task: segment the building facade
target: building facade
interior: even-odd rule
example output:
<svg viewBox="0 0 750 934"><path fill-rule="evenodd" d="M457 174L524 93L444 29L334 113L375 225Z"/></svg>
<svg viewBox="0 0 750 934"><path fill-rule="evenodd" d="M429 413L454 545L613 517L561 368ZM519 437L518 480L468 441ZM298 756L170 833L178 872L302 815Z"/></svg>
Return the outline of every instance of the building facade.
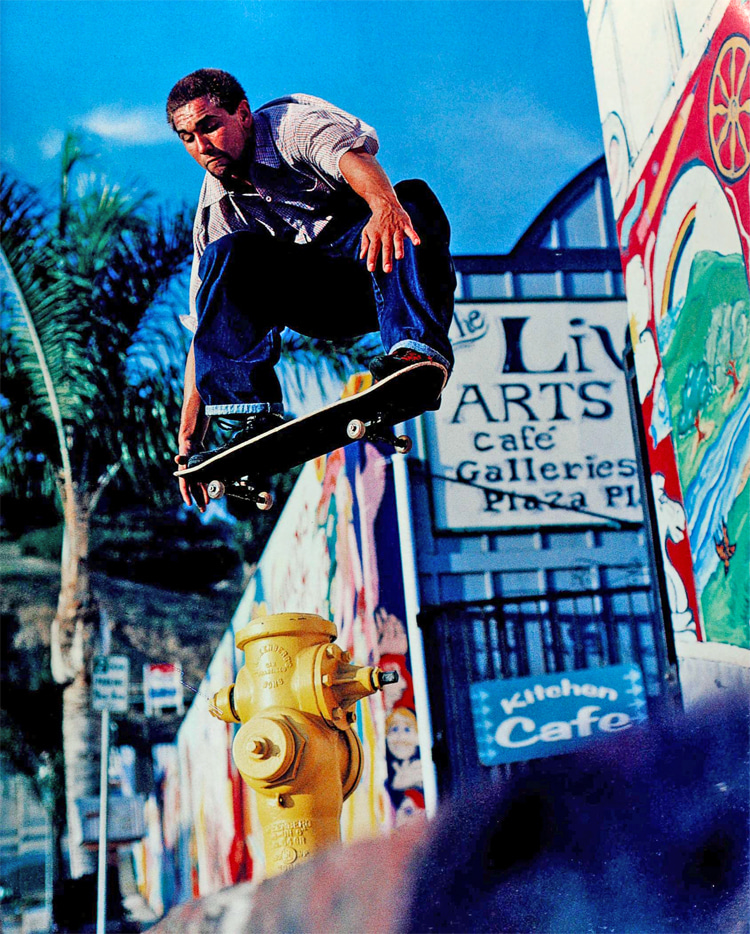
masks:
<svg viewBox="0 0 750 934"><path fill-rule="evenodd" d="M509 681L560 672L634 664L642 672L646 705L641 712L678 701L673 638L661 622L659 589L650 556L624 362L627 322L620 262L604 159L590 165L551 201L507 256L456 258L461 289L453 335L457 366L440 411L423 419L416 457L408 465L419 598L419 624L425 647L436 783L440 794L457 790L491 773L501 777L511 767L503 750L481 757L482 734L473 700L478 684L499 679Z"/></svg>

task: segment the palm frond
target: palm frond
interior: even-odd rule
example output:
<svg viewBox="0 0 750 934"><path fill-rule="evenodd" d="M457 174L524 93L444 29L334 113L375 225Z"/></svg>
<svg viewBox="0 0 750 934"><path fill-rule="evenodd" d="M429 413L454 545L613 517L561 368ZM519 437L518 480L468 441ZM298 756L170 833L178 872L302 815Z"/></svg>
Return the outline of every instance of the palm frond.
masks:
<svg viewBox="0 0 750 934"><path fill-rule="evenodd" d="M58 441L53 421L40 411L29 388L29 382L24 368L19 365L16 348L7 329L2 324L8 303L7 296L0 300L0 356L3 372L0 388L0 496L35 501L55 499L56 490L55 464L59 465L57 450Z"/></svg>
<svg viewBox="0 0 750 934"><path fill-rule="evenodd" d="M165 297L169 305L168 285L186 266L190 256L191 226L185 214L181 214L169 222L160 215L145 225L130 217L119 227L116 242L108 244L108 260L105 267L93 271L91 302L89 312L93 334L88 351L92 369L91 377L97 388L91 407L96 417L96 433L104 442L104 447L114 450L128 440L121 436L120 426L124 421L131 435L146 430L143 420L131 421L123 402L133 386L150 373L156 380L159 374L169 382L175 369L184 370L185 346L178 350L180 328L169 315L153 313ZM172 412L171 429L176 434L180 403L178 399ZM143 463L142 452L135 459Z"/></svg>
<svg viewBox="0 0 750 934"><path fill-rule="evenodd" d="M57 460L70 480L64 424L77 400L71 388L80 371L69 363L72 341L68 339L68 317L75 313L78 300L74 284L62 273L53 248L53 240L45 223L43 208L35 191L3 175L0 179L0 254L5 292L12 294L13 301L4 303L4 324L14 343L18 363L24 370L31 402L53 422L59 447Z"/></svg>
<svg viewBox="0 0 750 934"><path fill-rule="evenodd" d="M185 210L170 218L146 212L147 195L130 192L90 174L72 184L71 171L85 156L78 139L68 136L64 149L59 217L45 205L34 189L8 176L0 176L0 241L5 269L3 289L14 297L2 305L3 328L12 343L15 365L25 374L22 392L20 379L7 384L11 395L23 394L24 398L6 398L2 420L5 446L19 442L17 412L32 413L37 426L45 418L55 424L61 455L45 452L58 466L64 460L82 489L98 483L98 478L111 475L112 464L132 463L131 475L142 469L148 458L160 459L167 431L175 433L180 404L174 401L177 353L161 333L158 340L142 324L175 276L188 266L192 238L190 221ZM163 378L169 404L148 405L146 397L156 392L152 385L139 404L138 386L147 378L155 383ZM142 431L154 433L157 441L143 443L137 438ZM153 414L157 427L144 427Z"/></svg>
<svg viewBox="0 0 750 934"><path fill-rule="evenodd" d="M31 379L31 388L41 401L49 389L42 379L42 367L48 369L64 417L69 417L65 407L77 401L76 378L85 378L85 371L76 360L83 348L84 338L75 325L87 292L87 283L68 273L61 261L55 230L48 222L48 211L34 189L7 176L0 176L0 243L5 259L5 284L16 300L15 314L8 314L7 323L17 340ZM34 333L38 338L40 347L33 347ZM24 306L27 310L31 320L24 319ZM43 367L39 358L40 348L44 359Z"/></svg>
<svg viewBox="0 0 750 934"><path fill-rule="evenodd" d="M60 240L65 240L68 211L70 203L70 184L75 166L80 162L90 159L91 155L84 150L80 134L73 132L68 132L64 139L61 156L60 199L59 211L58 232Z"/></svg>

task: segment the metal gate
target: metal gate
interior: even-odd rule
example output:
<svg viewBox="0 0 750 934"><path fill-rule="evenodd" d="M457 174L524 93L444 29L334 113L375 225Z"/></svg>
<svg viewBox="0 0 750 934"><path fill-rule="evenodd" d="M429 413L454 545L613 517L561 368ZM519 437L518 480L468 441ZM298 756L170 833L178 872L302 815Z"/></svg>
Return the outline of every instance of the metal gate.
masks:
<svg viewBox="0 0 750 934"><path fill-rule="evenodd" d="M487 767L479 762L471 712L469 685L479 681L514 678L635 662L642 670L650 717L658 714L663 707L674 704L675 678L668 658L662 625L650 585L557 592L544 595L498 598L482 602L465 602L424 609L420 615L427 664L434 743L433 753L441 797L458 792L487 779L502 780L512 770L531 767L528 763Z"/></svg>

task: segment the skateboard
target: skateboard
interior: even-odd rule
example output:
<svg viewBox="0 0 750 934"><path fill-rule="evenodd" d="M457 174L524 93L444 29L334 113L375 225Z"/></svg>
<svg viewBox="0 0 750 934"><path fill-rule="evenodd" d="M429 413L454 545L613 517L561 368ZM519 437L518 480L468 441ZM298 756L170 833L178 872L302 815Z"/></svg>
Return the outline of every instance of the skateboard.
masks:
<svg viewBox="0 0 750 934"><path fill-rule="evenodd" d="M189 484L205 484L209 499L219 499L226 495L254 502L259 509L267 510L273 507L273 497L267 489L269 476L280 473L360 439L366 438L388 444L398 453L408 453L412 442L406 435L396 436L392 427L421 414L428 408L435 407L447 378L446 368L435 362L421 362L405 368L358 392L307 415L289 421L210 458L198 466L174 472L174 476L187 480Z"/></svg>

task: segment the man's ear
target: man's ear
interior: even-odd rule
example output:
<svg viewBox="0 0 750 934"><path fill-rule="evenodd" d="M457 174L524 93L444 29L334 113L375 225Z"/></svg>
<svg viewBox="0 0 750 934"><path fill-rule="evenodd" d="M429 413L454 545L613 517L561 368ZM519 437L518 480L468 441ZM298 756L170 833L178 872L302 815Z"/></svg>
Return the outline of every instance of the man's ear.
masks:
<svg viewBox="0 0 750 934"><path fill-rule="evenodd" d="M239 104L237 108L236 113L241 119L244 126L248 129L252 124L253 120L251 110L247 100L243 99Z"/></svg>

